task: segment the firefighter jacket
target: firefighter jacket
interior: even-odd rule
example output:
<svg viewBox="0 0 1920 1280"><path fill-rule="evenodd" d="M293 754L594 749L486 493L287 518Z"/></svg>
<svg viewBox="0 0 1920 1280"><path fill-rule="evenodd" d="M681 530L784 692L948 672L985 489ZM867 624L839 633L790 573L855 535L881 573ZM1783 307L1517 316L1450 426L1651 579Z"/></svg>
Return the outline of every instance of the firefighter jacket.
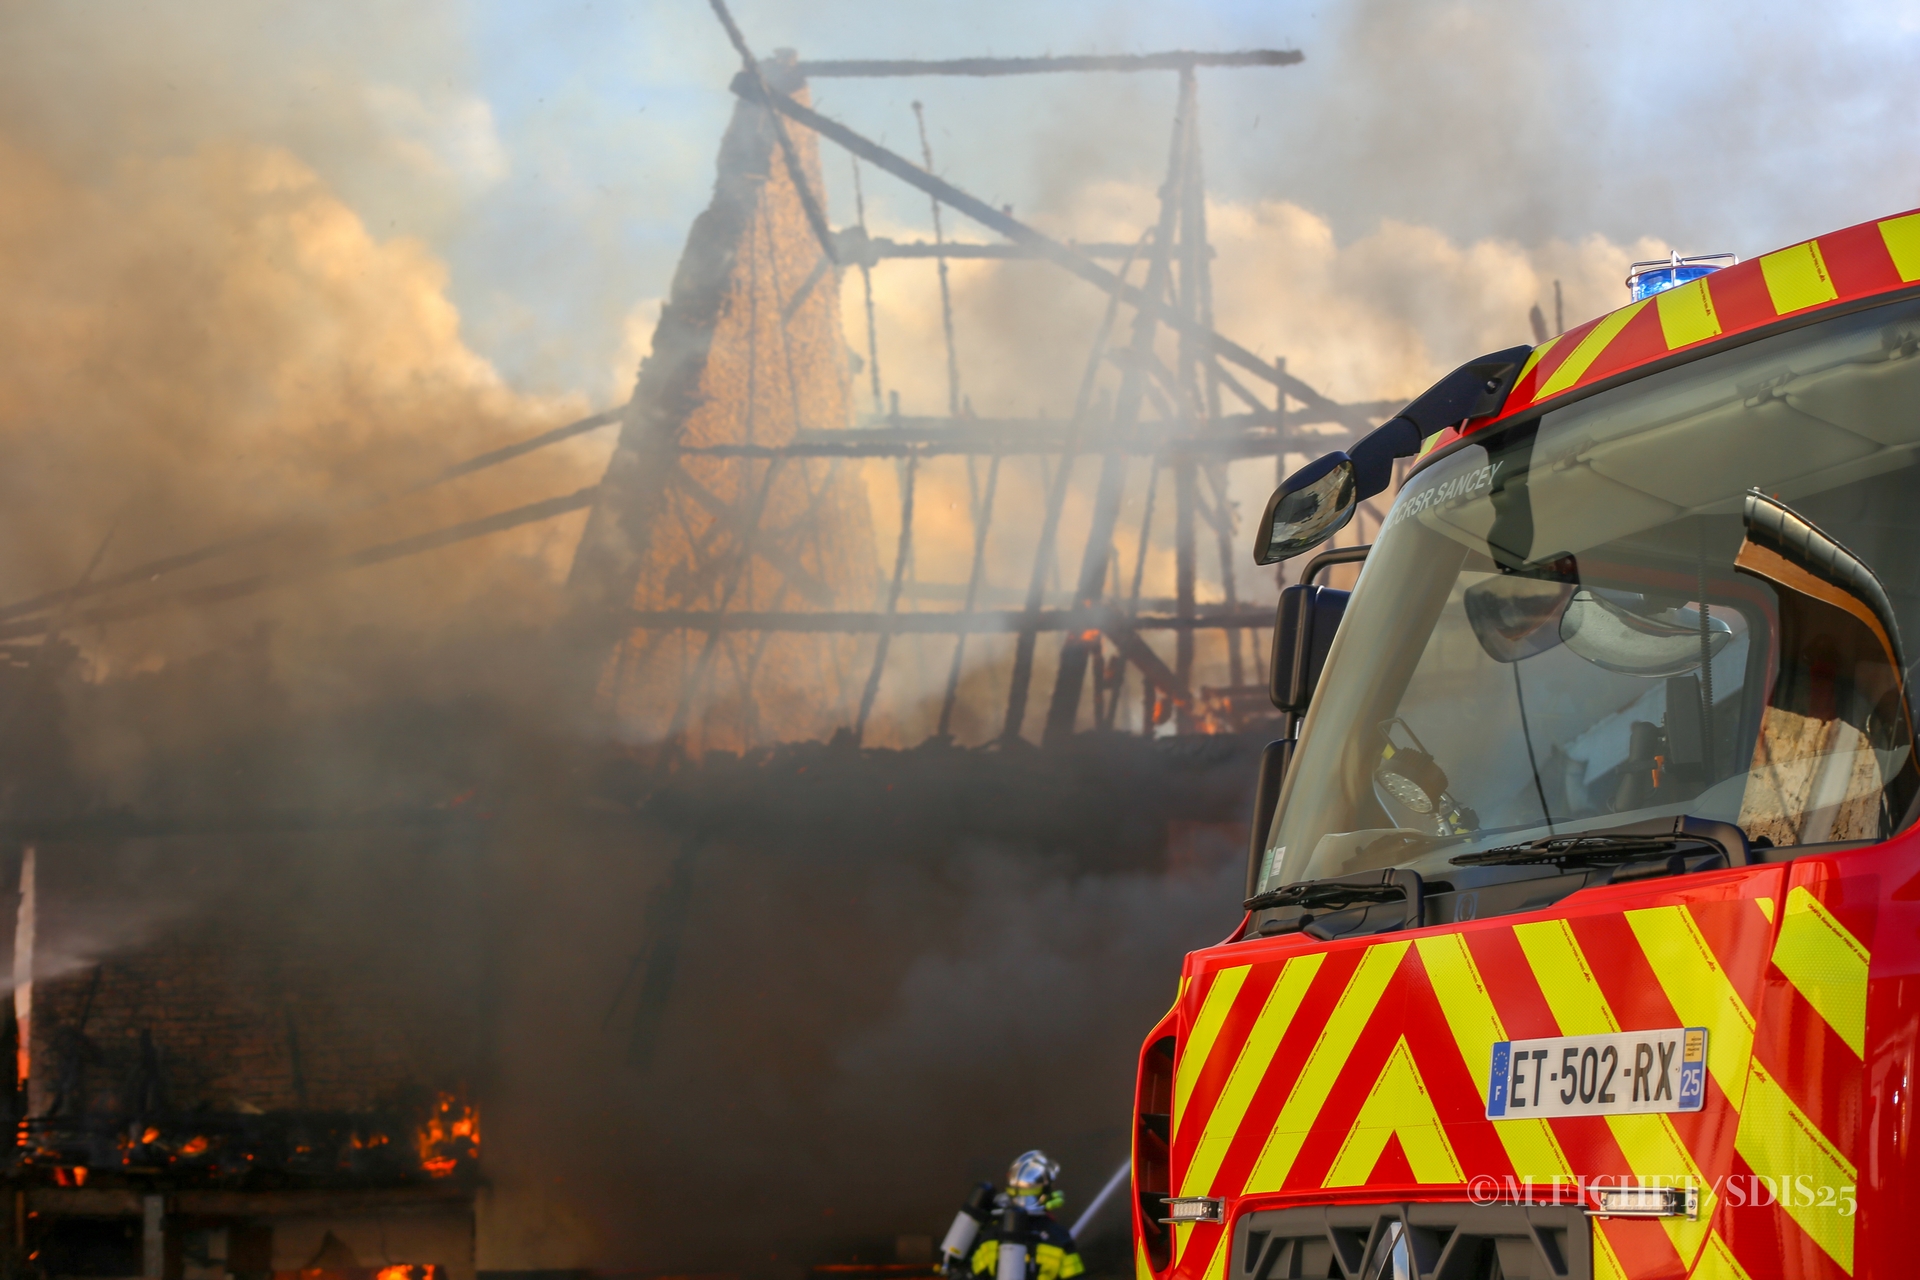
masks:
<svg viewBox="0 0 1920 1280"><path fill-rule="evenodd" d="M1029 1220L1027 1245L1029 1250L1028 1273L1030 1280L1072 1280L1083 1275L1086 1270L1069 1230L1049 1215L1037 1215ZM972 1272L975 1277L993 1277L997 1274L1000 1234L996 1223L984 1228L972 1256Z"/></svg>

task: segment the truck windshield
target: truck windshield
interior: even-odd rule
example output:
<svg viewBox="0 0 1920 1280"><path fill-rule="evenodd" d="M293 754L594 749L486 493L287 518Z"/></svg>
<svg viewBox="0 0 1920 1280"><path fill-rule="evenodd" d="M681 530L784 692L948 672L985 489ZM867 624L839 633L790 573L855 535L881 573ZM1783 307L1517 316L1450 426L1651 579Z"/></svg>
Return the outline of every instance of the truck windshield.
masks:
<svg viewBox="0 0 1920 1280"><path fill-rule="evenodd" d="M1905 644L1920 642L1920 300L1839 316L1662 371L1454 448L1415 473L1398 496L1366 565L1317 690L1260 868L1260 889L1395 866L1446 878L1461 855L1675 814L1737 823L1757 848L1883 838L1913 821L1919 792Z"/></svg>

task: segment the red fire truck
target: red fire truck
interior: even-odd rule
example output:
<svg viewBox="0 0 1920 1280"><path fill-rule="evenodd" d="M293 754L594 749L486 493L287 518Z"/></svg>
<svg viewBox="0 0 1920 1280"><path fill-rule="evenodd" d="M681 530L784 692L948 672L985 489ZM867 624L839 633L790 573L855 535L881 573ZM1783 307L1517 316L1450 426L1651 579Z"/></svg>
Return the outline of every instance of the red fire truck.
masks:
<svg viewBox="0 0 1920 1280"><path fill-rule="evenodd" d="M1545 343L1469 362L1351 449L1310 463L1277 490L1256 534L1262 564L1313 551L1413 459L1375 543L1312 557L1281 599L1271 692L1296 729L1263 758L1243 921L1224 942L1186 957L1175 1004L1147 1038L1139 1061L1134 1144L1136 1280L1624 1280L1907 1275L1920 1240L1920 1164L1913 1099L1920 1000L1920 785L1907 635L1920 647L1920 213L1911 211L1717 269L1702 260L1639 265L1629 304ZM1364 560L1352 596L1317 583L1327 564Z"/></svg>

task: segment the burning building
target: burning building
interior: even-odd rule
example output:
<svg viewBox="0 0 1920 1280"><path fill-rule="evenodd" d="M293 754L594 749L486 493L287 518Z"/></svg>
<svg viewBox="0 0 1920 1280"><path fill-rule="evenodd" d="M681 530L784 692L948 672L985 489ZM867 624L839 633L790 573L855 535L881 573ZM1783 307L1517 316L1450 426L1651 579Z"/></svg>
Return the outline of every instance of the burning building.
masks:
<svg viewBox="0 0 1920 1280"><path fill-rule="evenodd" d="M945 1221L956 1190L1037 1139L1069 1158L1069 1189L1086 1196L1125 1150L1123 1083L1132 1037L1167 994L1145 984L1234 891L1255 753L1273 728L1261 676L1273 601L1236 577L1232 467L1274 468L1371 425L1383 405L1343 405L1215 331L1197 114L1204 69L1288 66L1297 53L1076 58L744 63L708 209L697 219L630 402L459 458L432 453L288 524L102 563L2 609L6 866L14 901L12 1256L45 1276L374 1280L571 1269L612 1258L655 1272L781 1271L828 1260L871 1262ZM932 172L816 111L808 85L841 76L1034 75L1085 71L1169 76L1175 108L1157 216L1123 240L1080 243L1042 232ZM1092 298L1090 332L1072 335L1067 412L974 411L950 313L941 318L946 413L903 411L865 291L876 272L938 270L953 263L1043 274ZM563 588L518 593L494 615L381 647L353 625L364 601L441 603L448 557L478 582L509 536L579 530ZM828 207L822 162L847 156L931 199L931 239L886 236ZM1047 1094L1008 1079L999 1054L1056 1042L995 999L1040 954L1072 1028ZM688 1236L679 1206L689 1176L752 1209L728 1240ZM584 1244L499 1226L559 1198L600 1234ZM560 480L559 447L614 427L605 474ZM205 639L198 656L121 661L144 626ZM837 1198L875 1160L902 1172L843 1207ZM308 623L296 662L274 626L278 608ZM949 238L942 213L983 225L998 241Z"/></svg>
<svg viewBox="0 0 1920 1280"><path fill-rule="evenodd" d="M420 1053L421 1029L373 966L308 929L243 918L151 922L145 940L86 963L63 951L102 904L88 881L124 858L70 837L27 844L14 855L13 995L6 1030L19 1067L12 1098L17 1140L9 1161L12 1243L20 1259L44 1275L170 1277L187 1280L276 1273L322 1278L471 1276L480 1119L471 1098L445 1068L446 1054ZM160 858L184 854L161 840L144 842Z"/></svg>

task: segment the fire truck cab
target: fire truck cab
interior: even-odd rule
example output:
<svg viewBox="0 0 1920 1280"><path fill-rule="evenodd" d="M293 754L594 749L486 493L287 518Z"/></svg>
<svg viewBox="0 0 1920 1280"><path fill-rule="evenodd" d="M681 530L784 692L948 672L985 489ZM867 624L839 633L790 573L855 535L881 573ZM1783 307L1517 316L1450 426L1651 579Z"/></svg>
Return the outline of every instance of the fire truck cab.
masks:
<svg viewBox="0 0 1920 1280"><path fill-rule="evenodd" d="M1264 757L1242 921L1224 942L1186 956L1174 1005L1147 1037L1139 1061L1134 1137L1135 1280L1623 1280L1906 1275L1920 1230L1913 1091L1920 999L1920 778L1910 644L1920 651L1920 212L1909 211L1719 269L1677 260L1641 274L1630 304L1541 344L1467 364L1351 450L1313 462L1278 489L1256 535L1262 563L1312 552L1413 458L1374 545L1308 560L1275 620L1273 694L1296 728ZM1351 597L1313 582L1324 563L1364 555Z"/></svg>

